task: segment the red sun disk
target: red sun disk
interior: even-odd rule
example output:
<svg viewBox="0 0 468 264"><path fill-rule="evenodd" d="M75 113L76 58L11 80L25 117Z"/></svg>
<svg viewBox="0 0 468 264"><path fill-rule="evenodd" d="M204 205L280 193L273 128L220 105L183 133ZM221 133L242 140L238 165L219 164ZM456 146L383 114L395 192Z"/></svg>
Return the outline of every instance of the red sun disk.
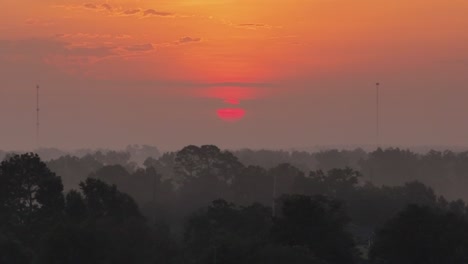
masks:
<svg viewBox="0 0 468 264"><path fill-rule="evenodd" d="M238 108L226 108L224 109L219 109L217 110L217 114L219 118L225 121L231 122L235 122L240 120L245 116L246 112L244 109Z"/></svg>

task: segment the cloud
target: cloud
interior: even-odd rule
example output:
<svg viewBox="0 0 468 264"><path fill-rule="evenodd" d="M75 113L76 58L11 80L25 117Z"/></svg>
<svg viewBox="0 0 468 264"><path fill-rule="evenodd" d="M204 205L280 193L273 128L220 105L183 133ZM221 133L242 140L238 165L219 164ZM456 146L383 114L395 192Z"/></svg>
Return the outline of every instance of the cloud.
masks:
<svg viewBox="0 0 468 264"><path fill-rule="evenodd" d="M200 42L201 40L201 38L194 38L190 37L186 36L188 37L184 37L178 40L178 43L184 44L185 43Z"/></svg>
<svg viewBox="0 0 468 264"><path fill-rule="evenodd" d="M130 16L134 15L138 15L142 17L171 17L175 16L175 14L170 12L160 11L158 11L154 9L147 9L143 11L142 9L138 8L134 9L128 9L121 12L120 15Z"/></svg>
<svg viewBox="0 0 468 264"><path fill-rule="evenodd" d="M44 20L32 18L30 18L26 20L25 23L29 25L46 26L50 26L54 24L51 20Z"/></svg>
<svg viewBox="0 0 468 264"><path fill-rule="evenodd" d="M3 54L30 61L41 61L45 58L58 56L63 57L84 57L103 58L118 55L116 47L112 46L94 45L96 46L82 46L72 45L71 43L55 39L23 39L19 40L0 40L0 56Z"/></svg>
<svg viewBox="0 0 468 264"><path fill-rule="evenodd" d="M77 46L67 42L52 38L33 39L9 40L0 40L0 73L6 76L24 71L35 78L37 78L45 74L57 73L78 74L92 74L91 66L101 61L115 57L116 58L121 56L115 47L98 45L94 46Z"/></svg>
<svg viewBox="0 0 468 264"><path fill-rule="evenodd" d="M263 27L267 25L263 24L259 24L249 23L246 23L242 24L238 24L238 26L244 27L242 26L252 27L250 26L257 27Z"/></svg>
<svg viewBox="0 0 468 264"><path fill-rule="evenodd" d="M66 46L63 54L66 55L73 56L94 57L105 57L113 55L117 54L116 53L115 51L116 47L108 46L98 46L94 47L78 46Z"/></svg>
<svg viewBox="0 0 468 264"><path fill-rule="evenodd" d="M109 11L112 11L113 10L112 6L111 6L108 4L102 4L101 7Z"/></svg>
<svg viewBox="0 0 468 264"><path fill-rule="evenodd" d="M102 4L98 4L89 2L81 5L58 5L54 6L67 9L81 9L92 10L96 12L106 12L110 15L117 16L138 16L142 18L147 17L173 17L177 14L170 12L163 11L152 9L144 9L140 8L126 9L119 8L106 3Z"/></svg>
<svg viewBox="0 0 468 264"><path fill-rule="evenodd" d="M125 34L105 34L85 33L76 33L70 34L60 33L55 35L56 38L69 39L131 39L132 37L131 35Z"/></svg>
<svg viewBox="0 0 468 264"><path fill-rule="evenodd" d="M150 43L146 43L148 44L138 44L125 47L124 49L128 51L141 52L145 51L149 51L154 50L154 46Z"/></svg>
<svg viewBox="0 0 468 264"><path fill-rule="evenodd" d="M243 24L238 24L235 26L242 28L253 29L253 30L261 28L271 29L273 27L271 26L266 24L254 23L241 23Z"/></svg>
<svg viewBox="0 0 468 264"><path fill-rule="evenodd" d="M98 9L98 6L96 4L90 3L86 3L83 5L85 8L92 9Z"/></svg>
<svg viewBox="0 0 468 264"><path fill-rule="evenodd" d="M46 39L28 39L12 40L2 39L0 42L0 56L4 55L4 57L11 56L21 57L29 60L33 60L38 59L45 55L52 53L55 51L59 52L64 50L65 43L58 41Z"/></svg>
<svg viewBox="0 0 468 264"><path fill-rule="evenodd" d="M106 11L112 13L114 9L111 5L106 3L102 4L99 4L91 2L87 2L87 3L76 5L64 4L66 5L53 5L53 7L58 8L63 8L67 10L71 10L84 9L89 11L100 12L104 12Z"/></svg>
<svg viewBox="0 0 468 264"><path fill-rule="evenodd" d="M157 11L153 9L148 9L143 12L144 17L145 16L161 16L163 17L174 16L174 14L170 12Z"/></svg>
<svg viewBox="0 0 468 264"><path fill-rule="evenodd" d="M121 14L126 15L134 15L139 13L142 11L139 9L126 9L128 10L124 10Z"/></svg>

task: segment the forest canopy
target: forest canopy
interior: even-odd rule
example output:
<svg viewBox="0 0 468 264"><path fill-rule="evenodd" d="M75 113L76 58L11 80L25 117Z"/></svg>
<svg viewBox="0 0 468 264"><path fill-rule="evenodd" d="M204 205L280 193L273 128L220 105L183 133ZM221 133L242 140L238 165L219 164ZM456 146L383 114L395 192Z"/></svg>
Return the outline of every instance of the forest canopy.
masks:
<svg viewBox="0 0 468 264"><path fill-rule="evenodd" d="M461 176L468 167L465 153L440 152L432 151L422 155L399 149L379 149L373 152L332 150L315 153L243 150L232 152L208 144L205 146L188 146L179 151L149 156L139 162L133 160L131 153L123 151L95 152L80 156L64 155L44 162L37 153L7 154L0 167L0 263L287 263L443 263L465 263L468 259L468 229L467 208L464 200L452 198L467 180ZM451 195L445 195L456 182L458 186ZM443 181L442 177L451 180L444 186L436 183Z"/></svg>

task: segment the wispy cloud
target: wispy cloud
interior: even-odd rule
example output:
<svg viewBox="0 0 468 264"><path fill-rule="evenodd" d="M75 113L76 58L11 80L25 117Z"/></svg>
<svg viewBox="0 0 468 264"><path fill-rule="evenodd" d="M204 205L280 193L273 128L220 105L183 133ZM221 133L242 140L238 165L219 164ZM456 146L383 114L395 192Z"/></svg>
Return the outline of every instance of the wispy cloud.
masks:
<svg viewBox="0 0 468 264"><path fill-rule="evenodd" d="M85 33L75 33L71 34L67 33L60 33L55 35L56 38L65 39L131 39L132 37L131 35L125 34L105 34Z"/></svg>
<svg viewBox="0 0 468 264"><path fill-rule="evenodd" d="M14 60L9 62L20 62L25 64L32 65L55 65L60 68L61 65L68 67L75 65L80 65L89 64L107 58L115 56L119 56L116 46L102 45L76 45L69 42L63 41L56 39L45 38L43 39L33 39L11 40L0 40L0 50L4 51L10 58L14 58Z"/></svg>
<svg viewBox="0 0 468 264"><path fill-rule="evenodd" d="M152 9L137 8L125 9L108 4L109 3L100 4L90 2L80 5L60 5L55 7L59 7L69 9L82 9L89 10L97 12L105 12L112 16L137 16L141 18L158 17L173 17L177 15L171 12Z"/></svg>
<svg viewBox="0 0 468 264"><path fill-rule="evenodd" d="M182 44L196 42L200 42L201 40L201 38L196 38L187 36L182 38L181 38L176 42Z"/></svg>
<svg viewBox="0 0 468 264"><path fill-rule="evenodd" d="M30 18L26 20L25 23L29 25L42 26L50 26L54 24L54 22L50 20L45 20L33 18Z"/></svg>
<svg viewBox="0 0 468 264"><path fill-rule="evenodd" d="M242 23L240 24L235 25L236 27L250 29L254 30L263 28L264 29L270 29L273 27L270 25L258 23Z"/></svg>
<svg viewBox="0 0 468 264"><path fill-rule="evenodd" d="M150 51L155 49L153 45L154 44L148 43L144 44L137 44L124 47L125 50L130 51L139 52Z"/></svg>
<svg viewBox="0 0 468 264"><path fill-rule="evenodd" d="M220 23L224 24L225 25L237 28L247 29L251 30L268 29L278 29L282 28L282 26L266 24L264 23L235 23L229 20L222 19L218 19Z"/></svg>
<svg viewBox="0 0 468 264"><path fill-rule="evenodd" d="M101 57L105 57L116 54L116 50L115 52L116 47L114 46L97 46L93 47L83 46L65 46L65 48L63 54L66 55L76 56L91 57L95 57L99 58Z"/></svg>
<svg viewBox="0 0 468 264"><path fill-rule="evenodd" d="M87 3L83 4L84 7L90 9L98 9L98 6L96 4L92 3Z"/></svg>
<svg viewBox="0 0 468 264"><path fill-rule="evenodd" d="M112 11L113 10L112 6L111 6L108 4L102 4L101 7L109 11Z"/></svg>
<svg viewBox="0 0 468 264"><path fill-rule="evenodd" d="M139 8L135 9L128 9L121 12L122 15L135 15L140 13L141 11L141 9L137 9Z"/></svg>
<svg viewBox="0 0 468 264"><path fill-rule="evenodd" d="M153 9L148 9L143 12L144 17L145 16L160 16L164 17L173 16L176 14L169 12L157 11Z"/></svg>

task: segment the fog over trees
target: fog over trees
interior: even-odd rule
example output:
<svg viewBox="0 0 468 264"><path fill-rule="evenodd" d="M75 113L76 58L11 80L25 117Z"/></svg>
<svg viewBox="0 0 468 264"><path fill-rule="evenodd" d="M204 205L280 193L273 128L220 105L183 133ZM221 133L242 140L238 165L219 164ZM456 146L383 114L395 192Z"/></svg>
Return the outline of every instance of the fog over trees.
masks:
<svg viewBox="0 0 468 264"><path fill-rule="evenodd" d="M86 150L71 152L45 148L37 154L0 152L3 160L0 166L0 263L272 263L319 263L324 264L361 263L461 263L468 262L468 208L464 201L468 198L464 190L468 187L468 152L436 151L418 153L396 148L380 149L370 152L362 150L331 150L315 152L295 151L245 150L227 151L212 145L188 146L176 152L161 153L156 147L134 145L121 151L101 150Z"/></svg>

